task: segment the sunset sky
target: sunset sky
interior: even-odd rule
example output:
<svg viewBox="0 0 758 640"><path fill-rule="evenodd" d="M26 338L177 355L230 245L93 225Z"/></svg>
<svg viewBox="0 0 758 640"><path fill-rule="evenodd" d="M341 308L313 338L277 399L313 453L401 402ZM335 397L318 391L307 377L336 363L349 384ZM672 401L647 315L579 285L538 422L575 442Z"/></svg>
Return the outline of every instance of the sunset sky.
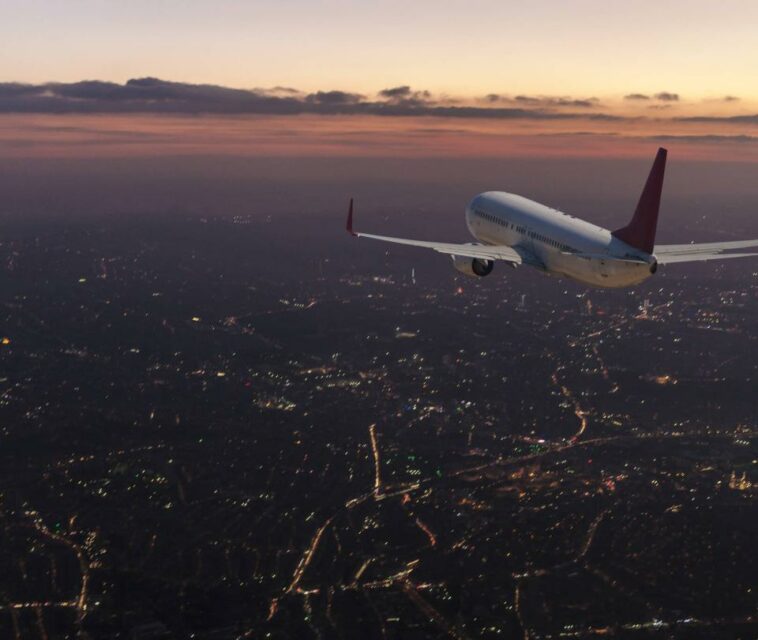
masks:
<svg viewBox="0 0 758 640"><path fill-rule="evenodd" d="M513 2L482 0L351 1L135 0L114 3L106 0L2 0L0 8L0 149L11 155L234 152L246 154L481 154L590 154L635 155L664 140L693 157L723 154L758 162L758 45L756 41L758 3L752 0L628 1L588 0Z"/></svg>

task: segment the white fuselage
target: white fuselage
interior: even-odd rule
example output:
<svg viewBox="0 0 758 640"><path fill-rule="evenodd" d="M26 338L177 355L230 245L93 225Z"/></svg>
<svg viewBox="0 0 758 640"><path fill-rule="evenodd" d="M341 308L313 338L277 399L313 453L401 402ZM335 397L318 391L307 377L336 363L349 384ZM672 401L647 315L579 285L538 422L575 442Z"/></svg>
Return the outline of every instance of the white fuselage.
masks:
<svg viewBox="0 0 758 640"><path fill-rule="evenodd" d="M633 248L612 235L610 231L518 195L502 192L486 192L475 197L466 209L465 217L470 234L480 242L487 245L505 245L520 251L527 257L526 262L551 275L567 277L586 284L601 287L624 287L642 282L655 272L656 264L654 256Z"/></svg>

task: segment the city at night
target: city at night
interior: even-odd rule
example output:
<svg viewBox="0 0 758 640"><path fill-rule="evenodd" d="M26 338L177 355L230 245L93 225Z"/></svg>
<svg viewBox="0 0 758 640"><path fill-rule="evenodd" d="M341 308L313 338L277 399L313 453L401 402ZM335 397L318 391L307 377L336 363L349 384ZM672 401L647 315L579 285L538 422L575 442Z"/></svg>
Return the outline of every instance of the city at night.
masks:
<svg viewBox="0 0 758 640"><path fill-rule="evenodd" d="M756 4L739 0L721 8L705 1L608 5L592 0L520 3L264 2L61 3L8 0L0 10L5 45L0 56L0 640L563 640L755 640L758 636L758 185L758 95L754 88Z"/></svg>

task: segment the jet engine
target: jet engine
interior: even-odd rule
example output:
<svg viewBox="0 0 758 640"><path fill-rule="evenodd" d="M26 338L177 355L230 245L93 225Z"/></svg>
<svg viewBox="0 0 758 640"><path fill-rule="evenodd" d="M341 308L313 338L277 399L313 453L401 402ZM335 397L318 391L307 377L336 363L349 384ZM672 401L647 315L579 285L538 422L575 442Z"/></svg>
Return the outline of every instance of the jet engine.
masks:
<svg viewBox="0 0 758 640"><path fill-rule="evenodd" d="M452 258L455 269L466 275L476 277L483 277L488 275L492 272L494 265L493 261L475 258L462 257L454 256L453 254Z"/></svg>

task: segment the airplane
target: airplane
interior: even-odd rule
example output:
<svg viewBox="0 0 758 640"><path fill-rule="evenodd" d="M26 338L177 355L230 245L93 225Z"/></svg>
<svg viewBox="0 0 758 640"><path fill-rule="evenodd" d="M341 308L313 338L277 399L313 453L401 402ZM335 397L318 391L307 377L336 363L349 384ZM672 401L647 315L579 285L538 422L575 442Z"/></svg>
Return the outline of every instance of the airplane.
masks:
<svg viewBox="0 0 758 640"><path fill-rule="evenodd" d="M752 240L693 244L655 245L655 239L667 153L667 149L659 148L632 219L625 227L611 231L516 194L494 191L478 194L465 209L465 219L469 232L477 242L460 244L425 241L377 235L355 231L353 227L353 198L349 205L346 229L353 237L363 237L386 242L428 248L451 256L455 269L467 275L481 278L493 272L494 262L501 261L511 266L528 265L550 276L565 277L593 287L616 288L636 285L655 274L660 265L758 256L758 253L725 253L734 250L758 247L758 239Z"/></svg>

